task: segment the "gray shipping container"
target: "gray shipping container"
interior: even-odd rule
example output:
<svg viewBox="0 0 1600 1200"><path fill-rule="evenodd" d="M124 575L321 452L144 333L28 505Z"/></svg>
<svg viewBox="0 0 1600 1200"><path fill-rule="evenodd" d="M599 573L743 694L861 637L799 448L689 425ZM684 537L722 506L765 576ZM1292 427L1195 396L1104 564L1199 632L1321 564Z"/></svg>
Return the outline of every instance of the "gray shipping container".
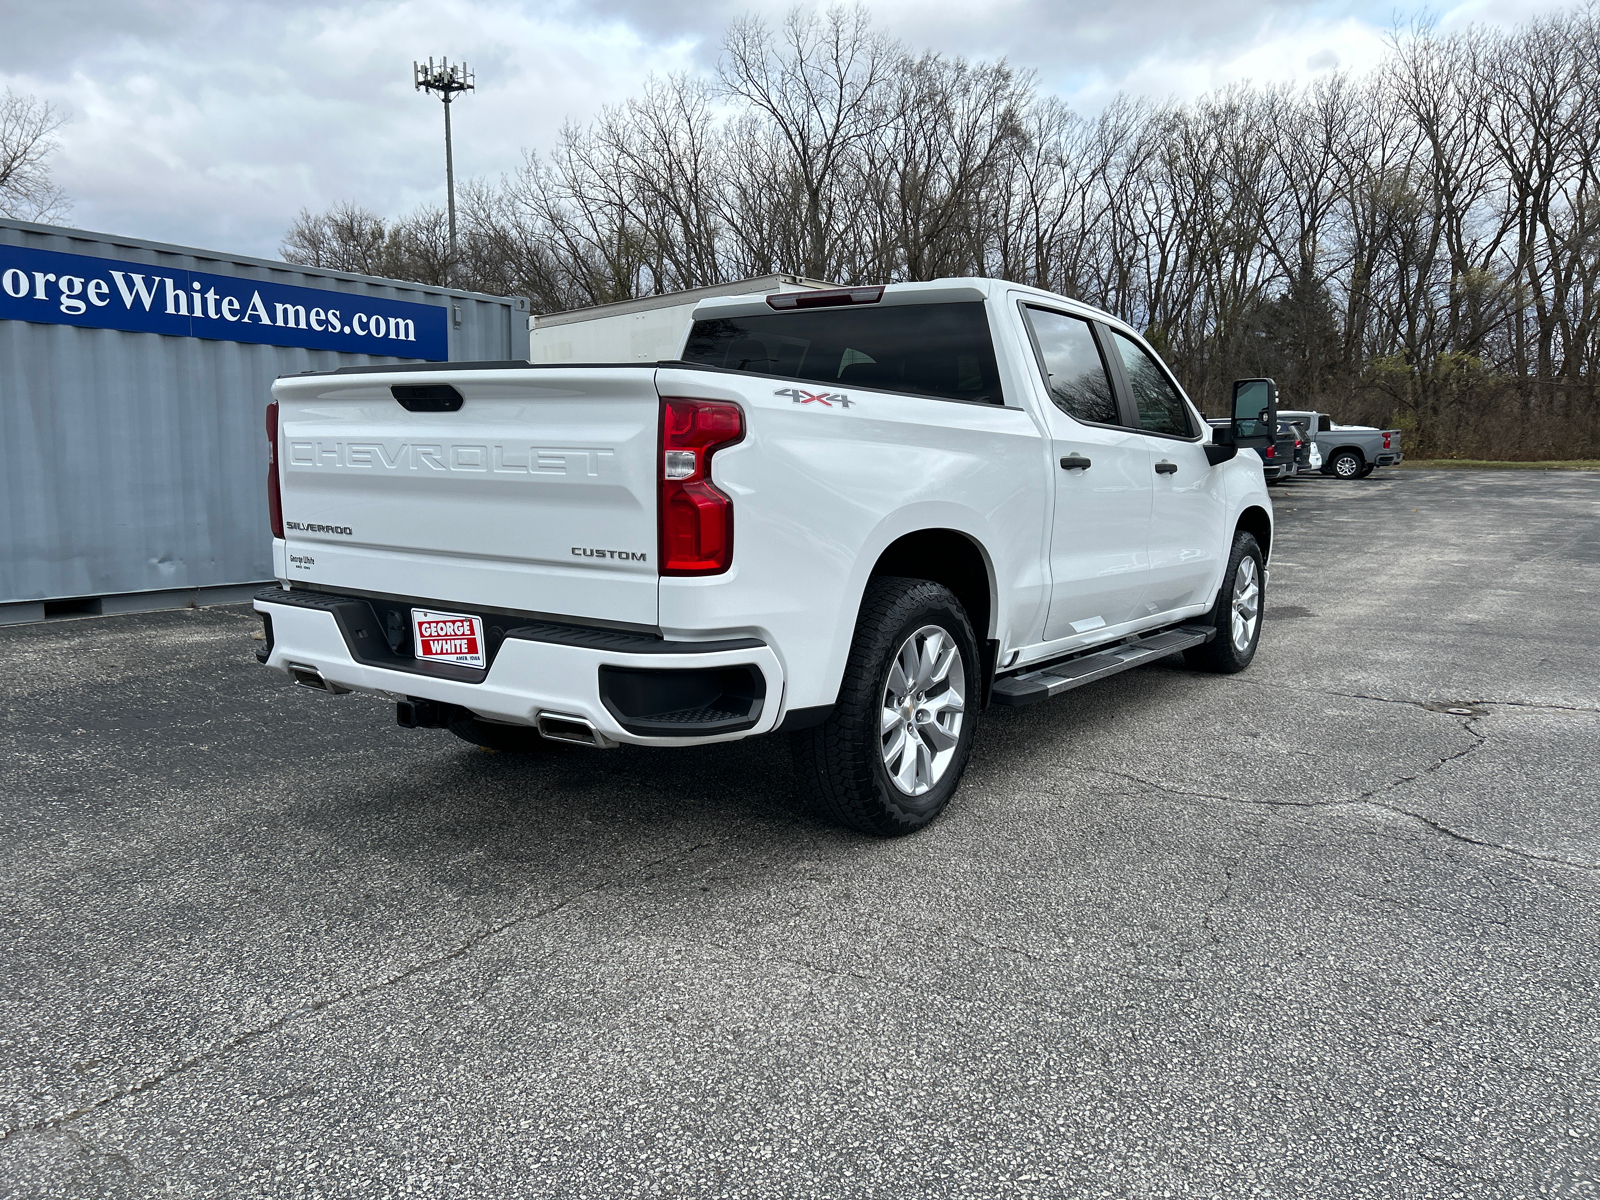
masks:
<svg viewBox="0 0 1600 1200"><path fill-rule="evenodd" d="M273 577L265 485L267 458L264 413L275 377L304 371L401 362L526 359L528 301L361 276L0 218L0 622L42 618L46 602L106 597L104 611L158 606Z"/></svg>

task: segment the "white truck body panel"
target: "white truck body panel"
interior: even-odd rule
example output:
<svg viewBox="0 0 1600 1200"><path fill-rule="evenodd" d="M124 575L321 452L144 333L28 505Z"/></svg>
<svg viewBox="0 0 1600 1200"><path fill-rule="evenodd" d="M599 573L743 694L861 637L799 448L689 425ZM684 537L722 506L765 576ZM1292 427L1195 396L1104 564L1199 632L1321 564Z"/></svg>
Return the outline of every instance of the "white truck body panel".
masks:
<svg viewBox="0 0 1600 1200"><path fill-rule="evenodd" d="M1007 640L1027 635L1008 627L1016 618L1031 626L1043 601L1038 555L1047 515L1038 502L1039 442L1031 417L1021 409L863 391L851 393L852 407L799 405L783 394L790 385L770 378L663 368L657 382L664 395L736 400L745 408L750 434L716 457L716 483L735 500L736 526L733 568L721 576L661 580L661 627L669 637L752 634L778 649L789 676L789 706L799 708L832 703L854 628L854 617L872 565L893 540L920 529L956 529L985 547L1004 592L1020 601L1006 612Z"/></svg>
<svg viewBox="0 0 1600 1200"><path fill-rule="evenodd" d="M407 384L450 383L467 398L464 412L407 412L373 376L308 376L281 380L277 388L289 581L437 599L469 597L481 605L650 626L657 624L655 472L659 402L651 369L623 368L530 374L513 370L411 372Z"/></svg>
<svg viewBox="0 0 1600 1200"><path fill-rule="evenodd" d="M908 533L953 530L977 546L989 577L989 619L976 637L996 643L996 664L1005 671L1185 620L1211 609L1242 512L1271 513L1259 458L1246 452L1213 467L1205 454L1212 431L1193 410L1194 439L1080 424L1052 404L1017 308L1020 298L1132 332L1109 316L1056 296L992 280L891 286L885 304L981 297L989 320L1005 403L974 403L836 384L836 403L804 403L793 379L720 368L665 366L414 370L287 377L276 384L285 538L275 544L283 586L410 598L446 612L493 608L582 625L628 628L701 649L681 655L507 639L481 681L439 678L359 661L330 613L258 599L275 624L269 667L307 666L341 687L454 703L493 720L529 723L541 712L581 715L610 740L669 746L766 733L791 712L831 705L838 695L864 590L884 551ZM735 402L744 411L744 439L715 453L711 481L734 502L732 566L722 574L685 578L658 574L657 511L661 396ZM767 699L753 727L722 736L646 736L624 730L597 694L597 668L752 664L767 682ZM459 412L409 413L389 395L390 385L448 383L465 398ZM754 298L700 303L700 316L762 303ZM1073 452L1094 460L1093 471L1063 469L1058 461ZM739 640L739 649L707 651L703 644Z"/></svg>

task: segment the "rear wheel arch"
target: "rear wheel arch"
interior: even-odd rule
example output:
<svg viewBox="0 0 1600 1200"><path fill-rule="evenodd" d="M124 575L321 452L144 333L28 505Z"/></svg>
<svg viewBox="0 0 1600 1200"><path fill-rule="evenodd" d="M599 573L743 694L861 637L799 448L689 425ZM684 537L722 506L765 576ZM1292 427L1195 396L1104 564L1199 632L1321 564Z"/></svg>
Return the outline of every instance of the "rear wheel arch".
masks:
<svg viewBox="0 0 1600 1200"><path fill-rule="evenodd" d="M930 580L947 588L963 606L972 627L980 642L992 636L992 626L996 605L994 574L988 557L977 542L967 534L948 528L934 528L915 531L901 536L882 551L869 574L869 578L885 576Z"/></svg>
<svg viewBox="0 0 1600 1200"><path fill-rule="evenodd" d="M1270 561L1272 534L1272 521L1266 510L1258 506L1249 506L1241 513L1236 524L1236 532L1243 531L1251 533L1255 538L1261 550L1264 561Z"/></svg>

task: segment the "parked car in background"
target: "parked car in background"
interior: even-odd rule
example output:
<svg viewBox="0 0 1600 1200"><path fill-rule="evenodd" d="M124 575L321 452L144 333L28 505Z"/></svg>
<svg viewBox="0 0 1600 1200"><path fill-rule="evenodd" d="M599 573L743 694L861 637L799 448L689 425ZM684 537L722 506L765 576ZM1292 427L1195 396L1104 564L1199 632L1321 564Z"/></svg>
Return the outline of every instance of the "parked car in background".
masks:
<svg viewBox="0 0 1600 1200"><path fill-rule="evenodd" d="M1273 443L1256 452L1263 462L1263 477L1267 483L1275 483L1291 476L1296 472L1293 435L1284 433L1281 425ZM1207 418L1207 422L1214 428L1228 428L1230 423L1227 419Z"/></svg>
<svg viewBox="0 0 1600 1200"><path fill-rule="evenodd" d="M1320 455L1316 453L1315 440L1304 425L1290 422L1280 422L1279 433L1294 437L1294 449L1295 475L1320 468ZM1317 459L1316 463L1311 462L1314 455Z"/></svg>
<svg viewBox="0 0 1600 1200"><path fill-rule="evenodd" d="M1377 467L1398 464L1403 458L1400 445L1401 430L1366 426L1348 426L1334 423L1329 415L1307 410L1280 410L1279 420L1305 424L1312 433L1322 459L1321 473L1345 479L1365 478Z"/></svg>
<svg viewBox="0 0 1600 1200"><path fill-rule="evenodd" d="M1299 470L1297 459L1297 439L1293 432L1284 426L1278 426L1273 445L1267 448L1272 453L1263 461L1267 465L1276 465L1279 469L1276 481L1281 482L1293 477Z"/></svg>

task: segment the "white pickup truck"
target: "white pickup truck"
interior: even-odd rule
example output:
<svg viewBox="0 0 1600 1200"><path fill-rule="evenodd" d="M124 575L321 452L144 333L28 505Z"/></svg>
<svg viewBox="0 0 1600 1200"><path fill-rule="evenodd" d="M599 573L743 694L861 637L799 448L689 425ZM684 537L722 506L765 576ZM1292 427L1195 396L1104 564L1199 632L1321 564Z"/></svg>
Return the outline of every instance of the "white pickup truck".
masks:
<svg viewBox="0 0 1600 1200"><path fill-rule="evenodd" d="M1273 524L1260 458L1237 449L1273 426L1271 381L1245 381L1235 408L1261 417L1211 430L1151 349L1124 323L1069 299L998 280L962 280L709 300L697 308L681 360L634 366L475 363L339 370L280 378L267 414L277 587L259 594L265 665L329 693L360 691L393 697L401 725L447 728L482 746L527 749L554 741L678 746L792 732L799 774L825 812L856 829L887 835L919 829L944 808L964 772L979 711L990 703L1026 704L1181 650L1200 669L1242 671L1256 652Z"/></svg>

